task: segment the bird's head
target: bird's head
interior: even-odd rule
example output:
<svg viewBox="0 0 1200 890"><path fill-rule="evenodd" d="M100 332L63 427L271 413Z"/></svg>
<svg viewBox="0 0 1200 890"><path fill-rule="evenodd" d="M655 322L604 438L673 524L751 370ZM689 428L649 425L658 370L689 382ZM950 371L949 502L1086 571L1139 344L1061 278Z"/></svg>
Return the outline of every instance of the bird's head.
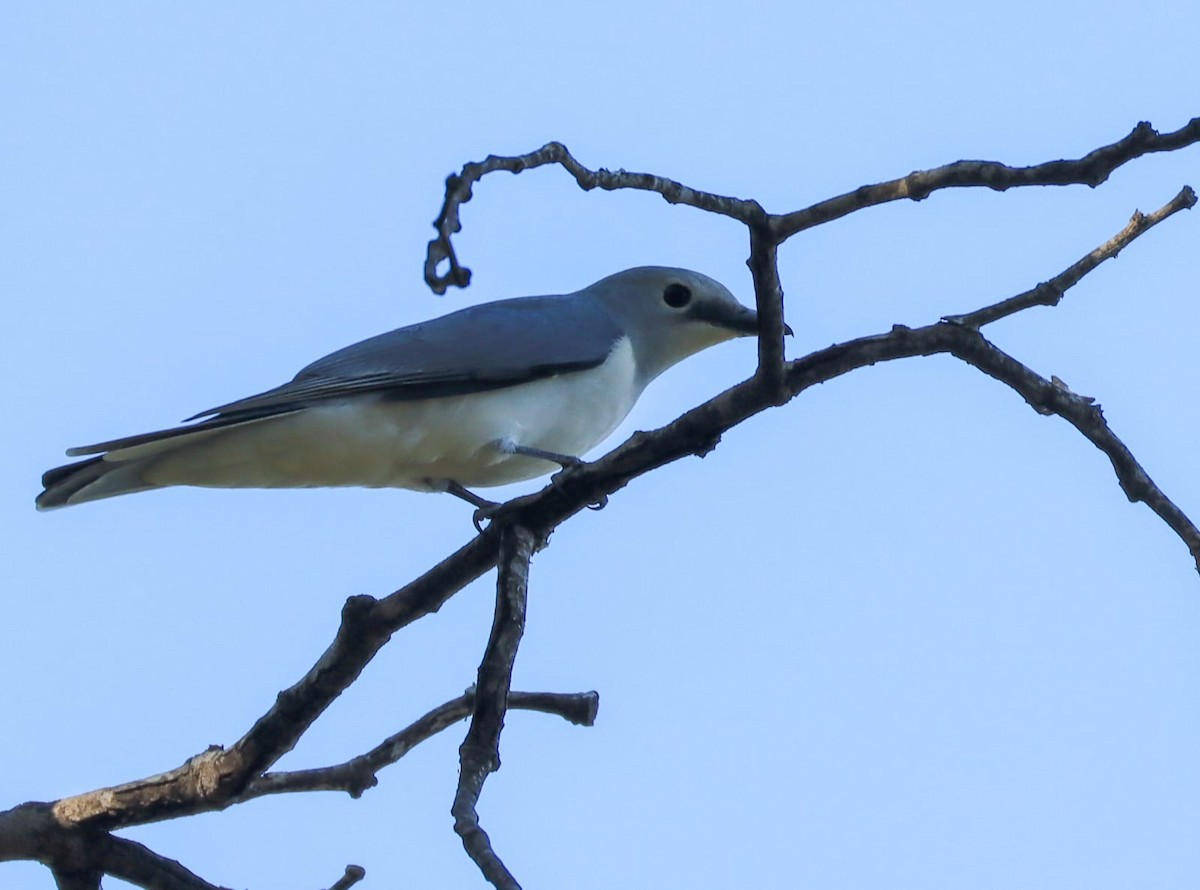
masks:
<svg viewBox="0 0 1200 890"><path fill-rule="evenodd" d="M612 275L579 292L601 303L617 320L630 339L643 385L676 363L710 346L738 337L753 336L758 333L758 317L756 312L740 303L724 285L701 273L679 268L649 266L630 269Z"/></svg>

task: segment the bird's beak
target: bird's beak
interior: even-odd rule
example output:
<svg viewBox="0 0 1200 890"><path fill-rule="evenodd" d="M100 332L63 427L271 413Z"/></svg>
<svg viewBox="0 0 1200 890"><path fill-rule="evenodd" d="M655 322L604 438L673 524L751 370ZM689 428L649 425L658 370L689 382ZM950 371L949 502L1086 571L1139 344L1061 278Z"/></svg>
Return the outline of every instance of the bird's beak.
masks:
<svg viewBox="0 0 1200 890"><path fill-rule="evenodd" d="M731 308L724 305L698 304L693 314L694 317L734 332L739 336L757 336L759 332L759 319L756 311L741 305ZM793 336L793 330L785 322L784 331L786 335Z"/></svg>

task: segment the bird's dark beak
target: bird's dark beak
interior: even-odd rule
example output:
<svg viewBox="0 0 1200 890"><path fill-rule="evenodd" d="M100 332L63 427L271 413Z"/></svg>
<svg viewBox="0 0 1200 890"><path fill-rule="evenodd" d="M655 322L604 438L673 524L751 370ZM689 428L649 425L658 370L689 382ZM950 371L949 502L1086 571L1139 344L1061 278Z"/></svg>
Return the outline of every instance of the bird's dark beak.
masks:
<svg viewBox="0 0 1200 890"><path fill-rule="evenodd" d="M740 336L757 336L759 332L759 321L757 311L741 305L731 308L725 305L697 304L692 317L735 332ZM785 323L784 330L786 335L793 336L793 330Z"/></svg>

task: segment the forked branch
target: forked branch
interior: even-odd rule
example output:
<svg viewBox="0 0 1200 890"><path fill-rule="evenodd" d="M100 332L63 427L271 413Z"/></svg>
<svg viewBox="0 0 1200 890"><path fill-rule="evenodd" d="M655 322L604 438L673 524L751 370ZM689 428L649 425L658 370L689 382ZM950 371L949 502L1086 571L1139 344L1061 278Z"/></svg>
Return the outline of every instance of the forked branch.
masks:
<svg viewBox="0 0 1200 890"><path fill-rule="evenodd" d="M94 889L106 873L143 887L185 890L219 890L171 860L111 833L115 829L214 810L267 794L337 789L356 796L377 782L377 773L423 740L471 714L471 722L460 750L460 774L452 811L465 847L488 879L498 887L517 888L479 823L477 805L486 776L499 767L499 737L508 708L540 709L588 726L595 719L596 693L573 695L510 693L512 669L524 625L529 561L559 524L658 466L714 448L727 429L814 386L872 364L921 355L950 354L1016 391L1039 413L1061 415L1107 456L1128 499L1145 503L1183 540L1200 571L1200 531L1164 493L1107 424L1099 406L1017 361L979 334L981 326L1037 305L1055 305L1067 289L1164 219L1197 203L1189 187L1153 214L1138 215L1112 239L1035 288L975 310L917 328L895 327L890 332L848 341L787 363L783 356L783 293L775 255L780 244L795 233L870 206L903 198L918 200L942 188L977 186L1000 190L1025 185L1101 184L1116 168L1147 153L1178 149L1200 141L1200 117L1173 133L1159 134L1143 122L1124 138L1081 157L1019 168L988 161L962 161L860 189L787 214L768 214L758 202L708 193L658 175L584 168L559 142L518 157L490 157L450 178L426 261L426 279L436 292L467 284L470 274L455 255L451 237L461 229L459 210L483 175L502 170L514 173L546 164L560 164L584 190L630 188L655 192L668 201L723 215L749 228L751 269L761 321L758 373L657 430L638 434L599 460L566 470L539 492L507 502L479 536L408 585L384 598L350 597L332 643L302 679L284 691L246 734L228 749L210 748L170 773L49 803L27 803L0 814L0 860L31 859L49 865L61 887ZM496 614L475 691L445 704L365 753L341 764L295 772L268 772L401 627L435 611L454 594L499 563ZM363 878L362 869L351 865L331 888L344 890Z"/></svg>

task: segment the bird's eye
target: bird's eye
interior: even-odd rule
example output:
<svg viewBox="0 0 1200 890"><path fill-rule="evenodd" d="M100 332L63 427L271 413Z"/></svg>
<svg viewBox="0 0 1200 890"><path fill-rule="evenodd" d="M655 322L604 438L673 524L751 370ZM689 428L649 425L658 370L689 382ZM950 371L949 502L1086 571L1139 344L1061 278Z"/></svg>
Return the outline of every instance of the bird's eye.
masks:
<svg viewBox="0 0 1200 890"><path fill-rule="evenodd" d="M685 306L692 300L692 291L686 286L677 282L669 284L664 290L663 295L663 300L669 306L677 309Z"/></svg>

